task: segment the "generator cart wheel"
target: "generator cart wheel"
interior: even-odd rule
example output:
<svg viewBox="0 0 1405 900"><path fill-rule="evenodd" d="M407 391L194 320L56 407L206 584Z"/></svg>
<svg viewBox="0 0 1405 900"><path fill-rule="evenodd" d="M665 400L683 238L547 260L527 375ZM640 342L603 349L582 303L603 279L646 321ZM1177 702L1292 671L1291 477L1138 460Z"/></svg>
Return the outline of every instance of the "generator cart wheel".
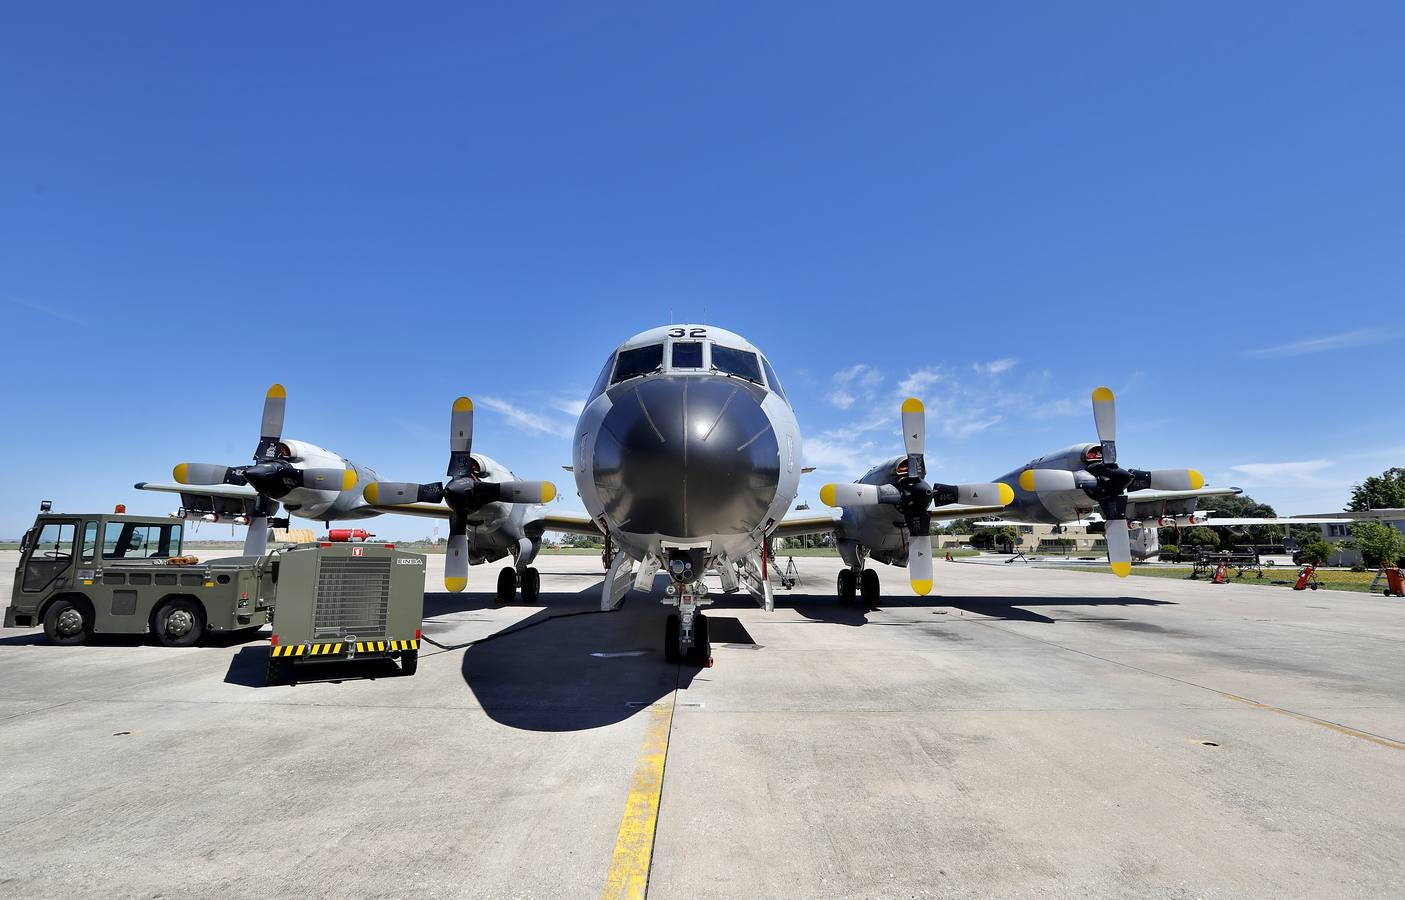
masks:
<svg viewBox="0 0 1405 900"><path fill-rule="evenodd" d="M289 664L284 660L270 657L267 669L266 682L266 686L273 686L289 682Z"/></svg>
<svg viewBox="0 0 1405 900"><path fill-rule="evenodd" d="M666 663L674 664L680 662L679 641L681 629L681 620L677 613L671 613L666 621L664 655Z"/></svg>
<svg viewBox="0 0 1405 900"><path fill-rule="evenodd" d="M838 573L837 582L837 594L839 603L845 605L851 604L855 597L856 576L852 569L845 568Z"/></svg>
<svg viewBox="0 0 1405 900"><path fill-rule="evenodd" d="M859 585L863 601L866 605L874 606L879 603L881 595L879 581L876 570L870 569L864 569L860 574Z"/></svg>
<svg viewBox="0 0 1405 900"><path fill-rule="evenodd" d="M524 603L537 604L540 593L540 575L538 570L530 566L523 571L520 586L521 598Z"/></svg>
<svg viewBox="0 0 1405 900"><path fill-rule="evenodd" d="M400 652L400 670L399 674L402 676L412 676L417 672L418 655L417 651L412 650Z"/></svg>
<svg viewBox="0 0 1405 900"><path fill-rule="evenodd" d="M193 646L199 642L204 632L204 611L200 604L192 599L177 597L166 601L157 609L153 617L152 630L161 644L168 647L185 646Z"/></svg>
<svg viewBox="0 0 1405 900"><path fill-rule="evenodd" d="M501 570L498 578L496 598L498 603L503 604L511 603L516 593L517 583L515 568L508 566Z"/></svg>
<svg viewBox="0 0 1405 900"><path fill-rule="evenodd" d="M43 619L43 627L46 637L51 643L61 645L79 645L87 642L91 637L94 618L90 606L83 597L61 597L54 601L45 612Z"/></svg>

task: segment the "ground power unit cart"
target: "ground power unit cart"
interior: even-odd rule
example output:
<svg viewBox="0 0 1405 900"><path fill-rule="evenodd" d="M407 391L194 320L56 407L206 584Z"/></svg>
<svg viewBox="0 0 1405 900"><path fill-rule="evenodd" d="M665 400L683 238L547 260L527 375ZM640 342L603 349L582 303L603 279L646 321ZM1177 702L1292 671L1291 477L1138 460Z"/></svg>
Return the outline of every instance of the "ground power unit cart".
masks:
<svg viewBox="0 0 1405 900"><path fill-rule="evenodd" d="M323 663L382 658L398 660L401 675L412 675L416 670L423 614L425 555L395 549L394 545L333 543L325 542L281 552L267 680L270 685L295 680L298 669Z"/></svg>

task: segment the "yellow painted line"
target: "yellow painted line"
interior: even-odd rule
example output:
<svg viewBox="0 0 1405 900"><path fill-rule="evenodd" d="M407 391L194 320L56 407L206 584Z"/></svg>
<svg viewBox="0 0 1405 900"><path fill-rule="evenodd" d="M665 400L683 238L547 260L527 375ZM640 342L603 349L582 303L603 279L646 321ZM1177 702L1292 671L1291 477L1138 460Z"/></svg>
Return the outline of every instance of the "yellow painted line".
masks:
<svg viewBox="0 0 1405 900"><path fill-rule="evenodd" d="M1361 739L1390 749L1405 750L1405 743L1365 732L1305 714L1277 707L1225 692L1220 692L1222 696L1258 709L1277 713L1326 728L1336 732Z"/></svg>
<svg viewBox="0 0 1405 900"><path fill-rule="evenodd" d="M652 706L641 749L627 798L607 879L602 896L607 900L645 897L662 788L664 771L676 695L671 695Z"/></svg>

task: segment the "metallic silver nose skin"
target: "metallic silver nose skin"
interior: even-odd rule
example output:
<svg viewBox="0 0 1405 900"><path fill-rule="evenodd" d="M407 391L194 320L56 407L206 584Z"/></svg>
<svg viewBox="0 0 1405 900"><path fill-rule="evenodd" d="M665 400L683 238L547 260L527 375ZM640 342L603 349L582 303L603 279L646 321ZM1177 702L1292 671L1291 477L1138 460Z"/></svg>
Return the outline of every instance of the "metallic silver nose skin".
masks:
<svg viewBox="0 0 1405 900"><path fill-rule="evenodd" d="M781 466L777 438L761 405L765 389L733 377L658 375L617 384L608 392L612 404L596 437L593 465L594 480L607 514L622 530L637 534L659 534L681 538L697 538L718 534L745 534L762 524L777 491Z"/></svg>

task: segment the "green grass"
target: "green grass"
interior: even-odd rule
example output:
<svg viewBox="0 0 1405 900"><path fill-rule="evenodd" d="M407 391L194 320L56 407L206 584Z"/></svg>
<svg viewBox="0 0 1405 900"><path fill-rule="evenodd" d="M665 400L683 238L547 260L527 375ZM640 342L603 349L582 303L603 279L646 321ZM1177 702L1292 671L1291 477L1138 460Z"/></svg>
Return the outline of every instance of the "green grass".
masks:
<svg viewBox="0 0 1405 900"><path fill-rule="evenodd" d="M1318 569L1315 574L1323 589L1363 592L1368 591L1375 572L1357 572L1335 569ZM1298 581L1298 567L1265 567L1262 579L1250 570L1241 577L1236 577L1233 569L1229 569L1229 582L1290 587ZM1187 566L1166 566L1148 567L1134 566L1131 575L1135 576L1194 580L1209 584L1213 573L1194 579L1190 578L1192 568ZM1065 571L1093 571L1111 575L1111 571L1103 567L1088 567L1056 566Z"/></svg>

